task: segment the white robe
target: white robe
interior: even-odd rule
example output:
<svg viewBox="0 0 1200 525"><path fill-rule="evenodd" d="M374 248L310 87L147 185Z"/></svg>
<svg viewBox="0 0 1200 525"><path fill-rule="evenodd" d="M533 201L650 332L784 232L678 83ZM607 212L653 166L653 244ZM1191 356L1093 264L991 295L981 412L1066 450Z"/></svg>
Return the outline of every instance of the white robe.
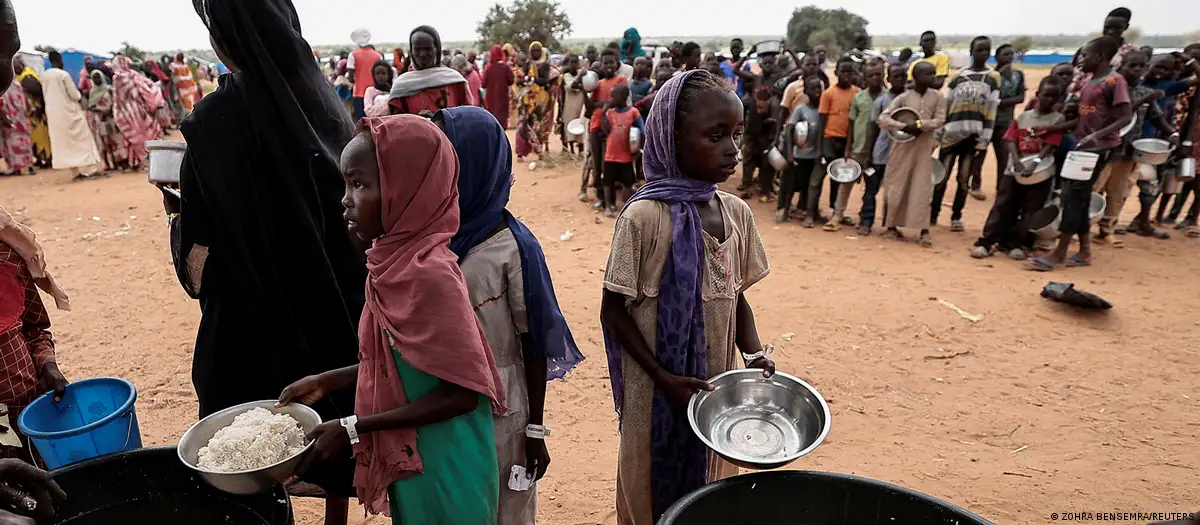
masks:
<svg viewBox="0 0 1200 525"><path fill-rule="evenodd" d="M83 109L80 103L81 95L68 73L61 69L53 68L47 70L41 75L52 153L53 169L82 168L96 168L101 160Z"/></svg>

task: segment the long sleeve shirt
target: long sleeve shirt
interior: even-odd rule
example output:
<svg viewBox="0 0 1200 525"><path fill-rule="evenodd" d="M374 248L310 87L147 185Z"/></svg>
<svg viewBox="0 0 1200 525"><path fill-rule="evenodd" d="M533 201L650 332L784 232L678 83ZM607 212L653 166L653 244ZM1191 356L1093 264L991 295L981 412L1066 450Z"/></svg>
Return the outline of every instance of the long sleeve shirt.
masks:
<svg viewBox="0 0 1200 525"><path fill-rule="evenodd" d="M18 253L6 244L0 241L0 403L6 403L10 408L25 406L38 396L38 372L48 363L55 362L54 344L49 316L25 262Z"/></svg>

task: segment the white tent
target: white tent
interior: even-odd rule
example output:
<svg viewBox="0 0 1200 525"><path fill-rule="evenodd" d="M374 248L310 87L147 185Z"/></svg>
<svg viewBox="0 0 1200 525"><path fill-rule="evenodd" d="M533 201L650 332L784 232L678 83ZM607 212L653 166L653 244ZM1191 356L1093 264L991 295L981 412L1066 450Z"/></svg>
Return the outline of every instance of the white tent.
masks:
<svg viewBox="0 0 1200 525"><path fill-rule="evenodd" d="M20 57L25 65L34 69L40 76L45 68L45 54L34 50L27 51L25 50L21 50L16 53L15 57Z"/></svg>

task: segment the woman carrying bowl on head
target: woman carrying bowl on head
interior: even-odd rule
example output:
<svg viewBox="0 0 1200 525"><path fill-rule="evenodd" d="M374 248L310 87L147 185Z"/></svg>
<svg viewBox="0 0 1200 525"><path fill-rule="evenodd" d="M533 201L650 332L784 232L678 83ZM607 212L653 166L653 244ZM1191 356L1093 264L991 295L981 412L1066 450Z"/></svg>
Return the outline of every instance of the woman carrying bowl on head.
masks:
<svg viewBox="0 0 1200 525"><path fill-rule="evenodd" d="M233 73L221 77L218 89L202 100L180 126L188 147L180 172L181 199L165 193L176 272L185 291L199 301L202 314L196 341L192 375L202 417L242 403L276 398L282 389L303 377L356 364L358 347L355 327L364 302L362 253L345 233L340 202L344 188L338 173L337 157L352 135L353 125L311 56L311 46L301 37L299 20L290 0L196 0L197 12L207 25L214 50ZM304 480L321 488L327 498L327 523L345 523L354 463L349 459L308 473ZM327 421L353 414L353 393L333 395L312 406Z"/></svg>

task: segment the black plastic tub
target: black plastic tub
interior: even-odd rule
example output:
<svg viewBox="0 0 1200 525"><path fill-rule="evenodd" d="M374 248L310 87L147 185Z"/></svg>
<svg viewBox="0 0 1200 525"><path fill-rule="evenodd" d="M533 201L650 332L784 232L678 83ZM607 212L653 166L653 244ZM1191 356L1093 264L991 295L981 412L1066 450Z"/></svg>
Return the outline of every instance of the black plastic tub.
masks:
<svg viewBox="0 0 1200 525"><path fill-rule="evenodd" d="M71 465L51 472L52 476L68 495L68 501L57 509L56 525L291 525L293 521L290 501L282 485L260 495L238 496L218 491L207 484L190 469L180 463L175 446L143 449L104 456Z"/></svg>
<svg viewBox="0 0 1200 525"><path fill-rule="evenodd" d="M912 490L870 479L835 473L803 471L774 471L741 475L709 484L689 494L673 505L658 521L658 525L959 525L992 525L989 521L951 504Z"/></svg>

